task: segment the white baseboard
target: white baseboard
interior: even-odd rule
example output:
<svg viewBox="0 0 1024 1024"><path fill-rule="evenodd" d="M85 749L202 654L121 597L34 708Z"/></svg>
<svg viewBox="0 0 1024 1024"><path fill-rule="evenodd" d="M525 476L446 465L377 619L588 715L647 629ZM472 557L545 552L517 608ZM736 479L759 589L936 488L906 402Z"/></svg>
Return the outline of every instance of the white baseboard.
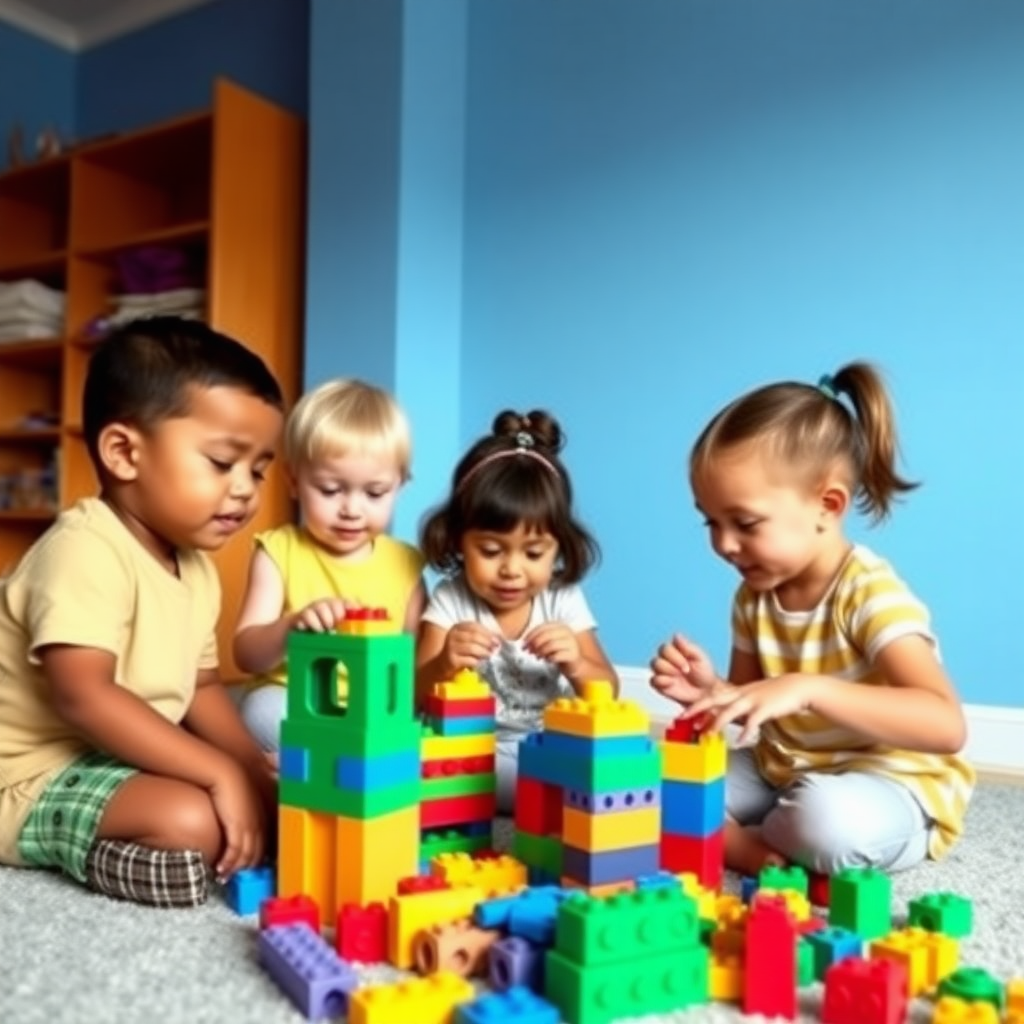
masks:
<svg viewBox="0 0 1024 1024"><path fill-rule="evenodd" d="M964 708L968 726L968 737L965 754L979 772L985 775L1024 777L1024 708L966 704ZM675 706L652 691L649 685L650 671L644 668L625 666L615 666L619 675L623 697L637 702L650 712L653 732L660 733L675 716Z"/></svg>

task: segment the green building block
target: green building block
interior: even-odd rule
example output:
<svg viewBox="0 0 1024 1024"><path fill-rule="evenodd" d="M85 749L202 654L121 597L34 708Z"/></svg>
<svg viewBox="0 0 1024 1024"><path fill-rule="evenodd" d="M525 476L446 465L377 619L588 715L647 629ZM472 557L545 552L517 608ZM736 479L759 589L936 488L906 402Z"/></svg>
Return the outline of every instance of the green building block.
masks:
<svg viewBox="0 0 1024 1024"><path fill-rule="evenodd" d="M561 877L563 864L563 844L558 836L536 836L516 829L513 839L513 855L528 867L536 869L555 877Z"/></svg>
<svg viewBox="0 0 1024 1024"><path fill-rule="evenodd" d="M809 882L806 870L800 865L781 866L771 865L762 869L758 877L758 888L773 890L794 890L806 897L809 891Z"/></svg>
<svg viewBox="0 0 1024 1024"><path fill-rule="evenodd" d="M971 900L953 893L941 892L927 893L909 903L909 925L919 927L929 931L942 933L952 937L959 938L967 936L971 933L973 924L973 905Z"/></svg>
<svg viewBox="0 0 1024 1024"><path fill-rule="evenodd" d="M698 907L694 898L675 886L660 886L596 899L582 894L572 896L559 906L556 920L555 949L569 960L586 968L619 962L625 958L655 956L699 944Z"/></svg>
<svg viewBox="0 0 1024 1024"><path fill-rule="evenodd" d="M492 793L496 792L496 775L492 773L478 773L474 774L426 779L422 781L420 799L424 802L435 799L454 798Z"/></svg>
<svg viewBox="0 0 1024 1024"><path fill-rule="evenodd" d="M288 637L286 657L288 669L287 718L293 721L341 720L364 732L383 730L414 719L414 639L409 633L366 636L347 634L292 631ZM345 666L348 679L348 692L345 706L338 702L338 664Z"/></svg>
<svg viewBox="0 0 1024 1024"><path fill-rule="evenodd" d="M361 758L421 750L419 724L413 719L403 723L396 722L386 730L367 732L342 719L296 720L285 718L281 726L281 748L299 748L308 750L312 759L328 758L331 762L333 771L333 760L339 756Z"/></svg>
<svg viewBox="0 0 1024 1024"><path fill-rule="evenodd" d="M429 831L422 834L420 848L420 862L428 863L435 857L445 853L464 853L471 854L491 848L493 838L489 835L467 836L454 829L441 831Z"/></svg>
<svg viewBox="0 0 1024 1024"><path fill-rule="evenodd" d="M972 967L961 967L940 981L938 989L939 997L952 996L968 1002L987 1002L992 1004L997 1012L1001 1013L1004 1001L1004 986L984 968Z"/></svg>
<svg viewBox="0 0 1024 1024"><path fill-rule="evenodd" d="M697 945L657 956L641 956L597 967L578 965L556 950L547 951L545 962L545 997L560 1010L566 1024L605 1024L618 1018L676 1011L695 1004L706 1003L709 997L709 952L704 946Z"/></svg>
<svg viewBox="0 0 1024 1024"><path fill-rule="evenodd" d="M306 782L293 782L281 779L279 783L279 804L351 818L365 819L377 817L413 806L420 806L420 783L416 781L388 787L368 790L342 789L317 779Z"/></svg>
<svg viewBox="0 0 1024 1024"><path fill-rule="evenodd" d="M812 984L816 979L816 970L814 948L806 939L802 938L798 940L796 949L797 987L802 987Z"/></svg>
<svg viewBox="0 0 1024 1024"><path fill-rule="evenodd" d="M830 883L830 897L829 920L830 925L847 929L866 939L873 939L888 934L892 928L891 902L892 888L891 879L883 872L873 868L847 868L833 876Z"/></svg>

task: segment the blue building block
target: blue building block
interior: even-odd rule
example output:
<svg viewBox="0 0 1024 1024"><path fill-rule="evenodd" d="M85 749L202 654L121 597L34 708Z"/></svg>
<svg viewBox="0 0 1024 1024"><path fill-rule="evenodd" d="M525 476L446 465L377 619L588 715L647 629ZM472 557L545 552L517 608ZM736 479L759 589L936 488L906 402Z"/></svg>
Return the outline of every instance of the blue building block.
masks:
<svg viewBox="0 0 1024 1024"><path fill-rule="evenodd" d="M569 789L565 791L564 807L592 814L615 813L628 811L655 808L661 805L661 784L651 786L609 791L598 793Z"/></svg>
<svg viewBox="0 0 1024 1024"><path fill-rule="evenodd" d="M659 871L659 845L650 845L593 853L565 844L563 848L563 876L587 886L599 886L634 879L639 875L648 875Z"/></svg>
<svg viewBox="0 0 1024 1024"><path fill-rule="evenodd" d="M467 716L466 717L436 718L430 721L435 734L446 737L479 735L493 733L495 729L495 716Z"/></svg>
<svg viewBox="0 0 1024 1024"><path fill-rule="evenodd" d="M273 869L269 866L237 870L227 881L224 892L226 902L238 915L248 915L258 912L261 903L275 894L275 882Z"/></svg>
<svg viewBox="0 0 1024 1024"><path fill-rule="evenodd" d="M269 927L260 932L258 951L260 963L309 1021L339 1018L347 1011L349 995L357 987L359 980L355 970L338 956L328 943L304 924Z"/></svg>
<svg viewBox="0 0 1024 1024"><path fill-rule="evenodd" d="M667 834L700 838L709 836L721 829L725 819L725 777L707 782L697 782L665 780L662 785L662 829Z"/></svg>
<svg viewBox="0 0 1024 1024"><path fill-rule="evenodd" d="M518 986L509 989L505 992L487 995L472 1002L462 1004L455 1010L455 1024L559 1024L562 1015L556 1007L525 987Z"/></svg>
<svg viewBox="0 0 1024 1024"><path fill-rule="evenodd" d="M759 887L759 881L756 877L746 876L741 877L741 898L743 903L749 904Z"/></svg>
<svg viewBox="0 0 1024 1024"><path fill-rule="evenodd" d="M642 738L625 737L634 753L596 757L589 755L567 753L567 746L553 733L529 733L521 742L519 748L519 773L523 776L567 789L591 794L659 786L661 782L661 756L659 748L650 741Z"/></svg>
<svg viewBox="0 0 1024 1024"><path fill-rule="evenodd" d="M310 753L308 749L303 747L282 747L279 756L279 775L281 779L300 783L310 781Z"/></svg>
<svg viewBox="0 0 1024 1024"><path fill-rule="evenodd" d="M652 874L638 876L635 881L636 889L641 890L646 889L666 887L680 887L681 883L679 876L670 872L662 870Z"/></svg>
<svg viewBox="0 0 1024 1024"><path fill-rule="evenodd" d="M814 975L817 980L823 980L826 971L831 965L849 957L861 957L863 953L863 938L855 933L841 927L830 927L816 931L807 933L803 938L812 947L814 960Z"/></svg>
<svg viewBox="0 0 1024 1024"><path fill-rule="evenodd" d="M340 788L354 791L377 790L419 781L421 766L420 753L416 748L392 753L362 757L338 756L335 766L335 783Z"/></svg>
<svg viewBox="0 0 1024 1024"><path fill-rule="evenodd" d="M539 945L548 947L553 942L558 906L575 891L554 886L544 886L527 889L515 895L481 902L474 909L474 921L479 927L487 929L504 929L511 935L519 936Z"/></svg>

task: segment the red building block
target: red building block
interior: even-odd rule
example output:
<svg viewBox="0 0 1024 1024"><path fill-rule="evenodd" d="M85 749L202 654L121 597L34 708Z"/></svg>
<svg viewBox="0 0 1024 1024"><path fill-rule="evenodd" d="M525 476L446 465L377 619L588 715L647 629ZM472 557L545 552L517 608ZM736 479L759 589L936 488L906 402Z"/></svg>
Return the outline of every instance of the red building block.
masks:
<svg viewBox="0 0 1024 1024"><path fill-rule="evenodd" d="M762 1014L767 1017L781 1017L791 1020L795 1018L797 1007L796 989L797 985L796 946L798 935L797 923L789 911L783 898L761 898L750 907L745 927L746 945L744 990L742 1006L745 1015Z"/></svg>
<svg viewBox="0 0 1024 1024"><path fill-rule="evenodd" d="M666 742L697 743L701 734L705 731L711 717L707 713L688 719L681 716L676 718L665 732L663 738Z"/></svg>
<svg viewBox="0 0 1024 1024"><path fill-rule="evenodd" d="M809 883L808 898L812 905L818 907L828 907L830 903L830 876L812 873L809 877Z"/></svg>
<svg viewBox="0 0 1024 1024"><path fill-rule="evenodd" d="M518 830L537 836L560 835L562 824L562 807L563 791L561 787L547 784L536 779L520 775L517 779L514 809L515 813L515 825Z"/></svg>
<svg viewBox="0 0 1024 1024"><path fill-rule="evenodd" d="M837 962L828 968L825 975L825 990L821 1017L823 1024L902 1024L906 1020L908 1000L907 970L904 964L895 960L884 958L869 960L852 957Z"/></svg>
<svg viewBox="0 0 1024 1024"><path fill-rule="evenodd" d="M321 928L319 907L313 899L307 895L297 895L289 897L271 897L260 903L259 914L260 930L275 926L306 922L313 931L319 935Z"/></svg>
<svg viewBox="0 0 1024 1024"><path fill-rule="evenodd" d="M496 815L496 801L494 793L469 796L446 798L426 801L421 804L421 828L425 829L483 821L491 821Z"/></svg>
<svg viewBox="0 0 1024 1024"><path fill-rule="evenodd" d="M461 700L431 696L427 698L426 710L429 716L436 718L491 717L495 716L496 702L494 697L486 697Z"/></svg>
<svg viewBox="0 0 1024 1024"><path fill-rule="evenodd" d="M362 909L354 904L347 904L342 907L337 917L335 939L337 953L344 960L366 963L382 962L387 959L388 912L382 903L372 903Z"/></svg>
<svg viewBox="0 0 1024 1024"><path fill-rule="evenodd" d="M660 867L675 874L686 872L694 873L704 888L720 889L722 883L724 866L724 828L706 837L692 837L662 833L660 845Z"/></svg>
<svg viewBox="0 0 1024 1024"><path fill-rule="evenodd" d="M495 771L495 755L478 755L464 758L447 758L426 760L422 762L421 774L423 779L449 778L462 775L489 774Z"/></svg>
<svg viewBox="0 0 1024 1024"><path fill-rule="evenodd" d="M412 876L398 880L397 893L403 895L434 891L449 888L448 883L441 876L426 875L428 876Z"/></svg>

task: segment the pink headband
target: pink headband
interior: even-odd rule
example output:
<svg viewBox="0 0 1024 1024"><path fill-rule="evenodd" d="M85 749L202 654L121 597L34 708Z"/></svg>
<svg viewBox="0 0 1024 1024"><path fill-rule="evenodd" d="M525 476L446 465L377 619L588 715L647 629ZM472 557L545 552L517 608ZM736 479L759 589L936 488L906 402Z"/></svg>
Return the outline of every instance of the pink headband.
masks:
<svg viewBox="0 0 1024 1024"><path fill-rule="evenodd" d="M515 435L515 447L500 450L492 453L482 459L469 469L458 484L457 490L461 491L466 485L470 478L486 465L502 459L514 456L524 456L537 460L550 472L558 477L558 471L552 462L545 456L534 449L535 442L533 436L523 430Z"/></svg>

